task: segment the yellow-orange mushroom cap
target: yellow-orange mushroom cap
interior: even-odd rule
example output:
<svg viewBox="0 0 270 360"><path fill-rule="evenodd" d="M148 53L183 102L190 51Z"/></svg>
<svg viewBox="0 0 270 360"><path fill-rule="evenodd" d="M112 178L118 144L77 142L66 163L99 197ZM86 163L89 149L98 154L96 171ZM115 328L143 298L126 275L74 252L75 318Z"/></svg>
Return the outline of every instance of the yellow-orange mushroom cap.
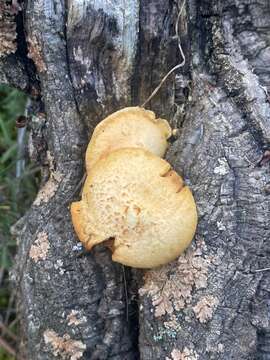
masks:
<svg viewBox="0 0 270 360"><path fill-rule="evenodd" d="M158 156L163 157L168 145L167 140L171 135L171 130L170 126L166 120L156 118L154 112L145 109L140 107L127 107L116 112L110 115L97 125L90 141L86 153L86 169L88 174L97 160L108 153L118 148L131 147L142 148L147 150Z"/></svg>
<svg viewBox="0 0 270 360"><path fill-rule="evenodd" d="M94 246L109 239L114 239L112 259L122 264L139 268L153 268L167 263L175 259L185 250L192 240L196 229L197 221L196 205L190 189L185 185L182 179L171 167L168 162L143 149L135 148L122 148L109 153L96 162L89 175L84 186L81 201L73 203L71 207L72 219L76 233L86 249L90 250Z"/></svg>

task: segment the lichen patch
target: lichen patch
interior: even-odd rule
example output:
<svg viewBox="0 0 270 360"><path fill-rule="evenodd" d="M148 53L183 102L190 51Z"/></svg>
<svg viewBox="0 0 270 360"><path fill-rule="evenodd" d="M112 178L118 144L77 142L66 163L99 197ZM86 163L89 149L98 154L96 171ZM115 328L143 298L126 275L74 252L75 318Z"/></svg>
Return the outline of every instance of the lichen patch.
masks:
<svg viewBox="0 0 270 360"><path fill-rule="evenodd" d="M62 178L62 174L56 171L57 172L52 172L50 178L40 190L33 204L38 206L43 202L47 203L50 199L52 197L53 197L57 190L59 183Z"/></svg>
<svg viewBox="0 0 270 360"><path fill-rule="evenodd" d="M210 295L205 297L204 297L201 299L199 301L193 308L193 310L197 318L201 323L205 323L212 318L213 312L216 307L218 303L218 299Z"/></svg>
<svg viewBox="0 0 270 360"><path fill-rule="evenodd" d="M59 185L59 184L63 178L63 174L62 174L58 171L54 171L54 163L53 165L54 160L52 156L48 150L47 154L47 158L49 165L50 173L50 177L49 179L41 189L40 189L34 202L35 203L33 204L38 206L43 202L47 203L54 195L56 192Z"/></svg>
<svg viewBox="0 0 270 360"><path fill-rule="evenodd" d="M144 286L139 291L139 295L149 295L152 299L152 303L155 309L155 316L158 317L167 314L171 315L174 310L178 311L190 305L192 297L192 291L196 289L205 288L207 284L207 275L210 258L202 256L202 249L205 245L204 242L199 242L196 249L189 248L185 253L178 258L178 261L165 266L158 269L147 272L144 278L145 282Z"/></svg>
<svg viewBox="0 0 270 360"><path fill-rule="evenodd" d="M77 360L81 358L83 355L84 350L86 349L86 345L81 341L71 339L70 335L66 334L65 333L62 337L58 335L55 331L51 330L46 330L43 335L45 343L51 345L54 357L55 356L59 356L63 359L73 360Z"/></svg>
<svg viewBox="0 0 270 360"><path fill-rule="evenodd" d="M220 343L216 344L216 343L212 344L206 344L206 352L211 353L223 353L224 351L224 344Z"/></svg>
<svg viewBox="0 0 270 360"><path fill-rule="evenodd" d="M37 236L37 238L35 241L32 245L30 249L29 255L33 260L33 261L37 263L40 260L45 260L47 256L48 251L50 247L49 240L48 242L48 237L47 233L43 231L44 232L40 232Z"/></svg>
<svg viewBox="0 0 270 360"><path fill-rule="evenodd" d="M91 59L89 57L85 56L84 56L82 48L79 45L78 48L74 48L73 52L74 56L74 59L78 62L86 67L88 70L91 65Z"/></svg>
<svg viewBox="0 0 270 360"><path fill-rule="evenodd" d="M222 343L218 343L217 348L217 352L221 353L224 352L224 345Z"/></svg>
<svg viewBox="0 0 270 360"><path fill-rule="evenodd" d="M184 351L181 351L177 349L173 349L170 355L172 357L166 357L166 360L198 360L199 358L198 354L193 350L185 347L183 350Z"/></svg>
<svg viewBox="0 0 270 360"><path fill-rule="evenodd" d="M38 41L35 35L32 36L27 38L28 48L28 56L31 60L32 59L36 66L38 71L41 73L46 71L47 69L43 59L42 50L41 46Z"/></svg>
<svg viewBox="0 0 270 360"><path fill-rule="evenodd" d="M69 327L70 326L74 325L77 326L81 324L86 322L87 320L85 316L82 316L81 312L77 310L72 310L67 317Z"/></svg>
<svg viewBox="0 0 270 360"><path fill-rule="evenodd" d="M172 314L169 321L164 322L164 325L166 329L170 330L172 329L176 331L180 331L181 330L181 326L176 316L174 315L176 314Z"/></svg>
<svg viewBox="0 0 270 360"><path fill-rule="evenodd" d="M220 175L224 176L225 175L229 172L229 166L226 159L225 158L222 158L218 159L218 164L214 169L214 173Z"/></svg>

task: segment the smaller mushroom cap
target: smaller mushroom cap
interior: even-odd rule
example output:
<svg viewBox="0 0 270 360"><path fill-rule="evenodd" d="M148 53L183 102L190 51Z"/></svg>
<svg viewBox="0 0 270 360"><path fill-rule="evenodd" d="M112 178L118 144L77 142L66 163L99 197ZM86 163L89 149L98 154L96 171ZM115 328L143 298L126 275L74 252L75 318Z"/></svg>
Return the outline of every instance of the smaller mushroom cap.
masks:
<svg viewBox="0 0 270 360"><path fill-rule="evenodd" d="M168 145L167 140L171 135L171 128L167 121L163 119L156 119L154 112L138 107L127 107L112 114L99 123L95 129L86 152L86 169L88 174L98 159L109 152L116 149L124 147L138 147L148 150L158 156L163 157Z"/></svg>
<svg viewBox="0 0 270 360"><path fill-rule="evenodd" d="M110 239L114 239L112 247L112 259L117 262L139 268L151 268L165 264L173 260L181 254L191 242L194 235L197 223L197 217L196 206L190 189L184 185L182 178L170 167L169 163L145 150L137 148L122 148L109 153L97 162L88 176L84 186L81 201L73 203L71 209L72 219L76 233L88 251L95 245Z"/></svg>

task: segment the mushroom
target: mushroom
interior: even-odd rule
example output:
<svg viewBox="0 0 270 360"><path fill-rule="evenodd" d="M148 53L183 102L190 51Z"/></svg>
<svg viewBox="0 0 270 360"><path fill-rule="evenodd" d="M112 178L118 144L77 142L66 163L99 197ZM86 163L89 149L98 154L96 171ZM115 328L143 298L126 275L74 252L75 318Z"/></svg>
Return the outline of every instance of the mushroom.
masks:
<svg viewBox="0 0 270 360"><path fill-rule="evenodd" d="M99 158L116 149L124 147L134 147L143 148L150 151L158 156L163 157L167 147L167 140L171 135L171 130L170 126L166 120L156 118L154 112L145 109L140 107L127 107L112 114L99 123L95 129L86 152L86 169L88 174L94 164Z"/></svg>
<svg viewBox="0 0 270 360"><path fill-rule="evenodd" d="M184 183L182 179L171 167L169 163L147 150L140 148L121 148L105 154L96 162L87 177L82 194L82 201L72 203L71 210L72 219L76 233L87 250L91 250L96 245L111 239L112 259L122 264L139 268L153 268L167 263L178 257L189 245L194 235L197 223L197 215L195 202L190 190ZM100 150L95 154L101 154Z"/></svg>

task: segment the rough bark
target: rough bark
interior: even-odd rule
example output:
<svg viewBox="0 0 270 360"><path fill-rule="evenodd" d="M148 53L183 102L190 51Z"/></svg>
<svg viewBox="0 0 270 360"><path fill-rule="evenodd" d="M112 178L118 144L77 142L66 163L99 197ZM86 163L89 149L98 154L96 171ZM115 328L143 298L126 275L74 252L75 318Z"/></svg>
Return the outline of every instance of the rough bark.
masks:
<svg viewBox="0 0 270 360"><path fill-rule="evenodd" d="M151 295L142 299L140 318L141 329L140 338L141 359L171 358L208 359L269 359L269 273L256 271L269 266L269 165L265 151L269 147L270 115L269 99L267 93L269 74L265 61L269 60L269 6L263 1L252 4L248 1L201 1L189 5L190 28L192 45L191 84L191 95L186 104L186 113L179 138L171 147L168 158L191 186L197 201L200 220L193 247L175 264L157 271L146 274L146 283L140 293Z"/></svg>
<svg viewBox="0 0 270 360"><path fill-rule="evenodd" d="M175 82L172 77L148 106L160 116L167 118L178 131L179 137L173 141L166 157L194 191L199 213L199 227L192 247L174 263L160 269L145 272L125 269L111 261L109 252L102 245L88 254L77 250L77 240L72 228L68 205L77 197L84 170L84 149L95 125L108 114L124 106L141 104L170 68L181 61L174 32L174 26L180 4L167 0L68 1L29 0L24 9L24 40L39 80L42 98L41 108L47 117L36 116L36 122L42 122L42 131L33 140L34 151L43 153L43 185L32 207L15 229L19 237L19 253L14 278L20 291L20 304L27 359L139 359L172 359L269 359L269 278L267 271L256 271L269 267L269 239L270 170L266 151L270 140L270 108L267 89L270 84L269 68L270 52L269 48L270 14L268 0L256 2L242 0L191 0L186 2L180 21L181 41L187 62ZM10 81L7 75L2 61L0 65L1 80ZM20 60L28 70L29 60L22 53ZM29 88L32 81L27 72L22 70ZM137 300L137 283L140 288Z"/></svg>

